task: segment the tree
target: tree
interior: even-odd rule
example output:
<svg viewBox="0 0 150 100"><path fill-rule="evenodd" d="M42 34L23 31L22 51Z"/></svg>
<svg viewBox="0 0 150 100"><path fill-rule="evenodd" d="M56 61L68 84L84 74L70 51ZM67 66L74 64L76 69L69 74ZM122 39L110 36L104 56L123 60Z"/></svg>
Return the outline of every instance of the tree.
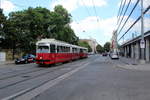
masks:
<svg viewBox="0 0 150 100"><path fill-rule="evenodd" d="M5 40L4 34L5 36L4 28L7 21L6 18L6 16L4 16L3 11L0 7L0 49L6 46L5 44L4 46L4 38Z"/></svg>
<svg viewBox="0 0 150 100"><path fill-rule="evenodd" d="M78 44L80 46L88 48L88 52L91 52L92 50L92 49L88 43L84 41L79 41Z"/></svg>
<svg viewBox="0 0 150 100"><path fill-rule="evenodd" d="M104 50L107 52L111 51L110 50L110 42L106 42L104 45Z"/></svg>
<svg viewBox="0 0 150 100"><path fill-rule="evenodd" d="M100 53L104 52L104 49L99 43L96 47L97 52Z"/></svg>
<svg viewBox="0 0 150 100"><path fill-rule="evenodd" d="M71 28L69 24L70 24L71 20L71 14L69 14L67 10L60 5L58 5L54 8L54 12L52 12L53 22L53 23L56 27L52 30L52 33L55 33L55 38L59 40L60 40L73 44L77 44L78 38L75 34L73 30Z"/></svg>
<svg viewBox="0 0 150 100"><path fill-rule="evenodd" d="M27 9L22 11L12 12L9 14L9 18L6 26L5 29L6 34L4 35L6 39L6 43L10 44L8 46L8 47L13 48L19 48L23 50L25 52L31 52L35 50L35 42L42 38L53 38L64 41L74 44L77 44L78 38L75 34L74 32L69 25L71 21L71 16L67 11L66 9L59 5L54 8L54 11L49 11L48 9L39 7L34 8L30 7Z"/></svg>
<svg viewBox="0 0 150 100"><path fill-rule="evenodd" d="M0 7L0 36L3 36L4 35L4 31L3 28L6 22L6 16L4 16L3 11Z"/></svg>

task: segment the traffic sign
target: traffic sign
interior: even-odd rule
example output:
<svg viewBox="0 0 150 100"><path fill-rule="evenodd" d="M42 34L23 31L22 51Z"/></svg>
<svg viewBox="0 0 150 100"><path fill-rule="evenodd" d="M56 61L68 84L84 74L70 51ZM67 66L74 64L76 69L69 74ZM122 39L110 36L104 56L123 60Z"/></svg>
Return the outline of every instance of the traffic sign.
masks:
<svg viewBox="0 0 150 100"><path fill-rule="evenodd" d="M146 41L142 40L140 42L140 48L145 48L145 42Z"/></svg>

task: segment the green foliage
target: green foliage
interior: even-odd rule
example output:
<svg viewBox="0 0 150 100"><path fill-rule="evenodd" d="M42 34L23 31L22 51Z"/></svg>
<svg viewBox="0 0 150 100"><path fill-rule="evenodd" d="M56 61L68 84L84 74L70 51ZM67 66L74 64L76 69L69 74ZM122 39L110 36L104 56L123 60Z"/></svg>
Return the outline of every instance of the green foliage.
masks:
<svg viewBox="0 0 150 100"><path fill-rule="evenodd" d="M110 50L110 42L106 42L104 45L104 50L107 52L111 51Z"/></svg>
<svg viewBox="0 0 150 100"><path fill-rule="evenodd" d="M78 44L80 46L88 48L88 52L91 52L92 50L92 49L88 43L84 41L79 41Z"/></svg>
<svg viewBox="0 0 150 100"><path fill-rule="evenodd" d="M104 49L99 43L96 47L97 52L100 53L104 52Z"/></svg>
<svg viewBox="0 0 150 100"><path fill-rule="evenodd" d="M24 52L33 52L35 49L35 42L42 38L53 38L64 41L74 44L77 44L78 38L75 34L74 32L69 25L69 24L71 21L71 16L67 11L67 10L60 5L59 5L54 8L54 11L49 11L48 9L39 7L34 8L30 7L27 9L22 11L12 12L10 13L5 26L4 29L5 34L2 35L5 37L5 44L8 44L7 48L13 48L11 49L18 48L24 50ZM0 22L3 22L4 19L6 19L0 11Z"/></svg>
<svg viewBox="0 0 150 100"><path fill-rule="evenodd" d="M4 16L3 11L4 10L0 9L0 36L3 36L4 34L3 26L4 28L6 21L6 16Z"/></svg>

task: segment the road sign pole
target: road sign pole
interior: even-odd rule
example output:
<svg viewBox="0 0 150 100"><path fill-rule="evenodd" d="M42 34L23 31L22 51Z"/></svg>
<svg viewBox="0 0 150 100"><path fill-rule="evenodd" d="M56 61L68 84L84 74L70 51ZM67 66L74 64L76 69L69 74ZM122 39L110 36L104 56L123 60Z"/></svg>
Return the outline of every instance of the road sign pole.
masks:
<svg viewBox="0 0 150 100"><path fill-rule="evenodd" d="M143 16L143 0L141 0L141 43L140 41L141 48L140 46L141 50L141 63L145 63L145 52L144 54L145 50L145 46L144 35L144 29Z"/></svg>

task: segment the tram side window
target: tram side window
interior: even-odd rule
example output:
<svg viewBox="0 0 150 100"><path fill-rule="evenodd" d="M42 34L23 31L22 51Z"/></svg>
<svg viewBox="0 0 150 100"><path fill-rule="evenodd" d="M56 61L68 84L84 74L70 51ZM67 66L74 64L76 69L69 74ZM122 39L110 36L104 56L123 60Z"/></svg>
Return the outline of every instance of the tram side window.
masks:
<svg viewBox="0 0 150 100"><path fill-rule="evenodd" d="M60 46L57 46L57 52L60 53L61 51L61 50Z"/></svg>
<svg viewBox="0 0 150 100"><path fill-rule="evenodd" d="M59 53L63 53L64 51L64 47L62 46L57 46L57 52Z"/></svg>
<svg viewBox="0 0 150 100"><path fill-rule="evenodd" d="M75 48L72 48L72 53L75 53Z"/></svg>
<svg viewBox="0 0 150 100"><path fill-rule="evenodd" d="M70 53L70 47L67 47L67 52Z"/></svg>
<svg viewBox="0 0 150 100"><path fill-rule="evenodd" d="M78 53L77 48L73 48L73 53L77 53L77 51Z"/></svg>
<svg viewBox="0 0 150 100"><path fill-rule="evenodd" d="M83 53L86 53L86 49L83 49Z"/></svg>
<svg viewBox="0 0 150 100"><path fill-rule="evenodd" d="M80 49L80 53L83 53L84 52L83 49Z"/></svg>
<svg viewBox="0 0 150 100"><path fill-rule="evenodd" d="M52 53L56 53L55 49L55 45L51 44L50 47L50 52Z"/></svg>
<svg viewBox="0 0 150 100"><path fill-rule="evenodd" d="M38 46L37 49L37 53L48 53L49 51L49 47L47 46Z"/></svg>

